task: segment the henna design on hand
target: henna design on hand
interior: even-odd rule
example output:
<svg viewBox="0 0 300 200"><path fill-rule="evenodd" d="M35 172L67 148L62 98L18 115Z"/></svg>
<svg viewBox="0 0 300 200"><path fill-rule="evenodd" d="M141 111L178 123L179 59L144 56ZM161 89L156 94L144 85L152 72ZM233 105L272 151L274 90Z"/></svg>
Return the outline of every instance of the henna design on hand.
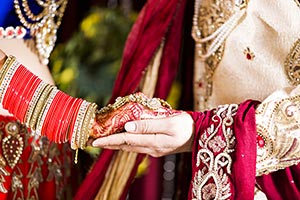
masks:
<svg viewBox="0 0 300 200"><path fill-rule="evenodd" d="M166 102L160 99L156 98L149 98L142 93L139 92L122 98L117 98L115 103L111 105L111 104L103 108L97 113L95 122L93 125L91 136L92 138L96 138L106 136L111 134L120 132L124 130L124 126L126 122L134 120L148 119L157 118L161 118L166 117L180 113L182 111L173 110L170 105Z"/></svg>

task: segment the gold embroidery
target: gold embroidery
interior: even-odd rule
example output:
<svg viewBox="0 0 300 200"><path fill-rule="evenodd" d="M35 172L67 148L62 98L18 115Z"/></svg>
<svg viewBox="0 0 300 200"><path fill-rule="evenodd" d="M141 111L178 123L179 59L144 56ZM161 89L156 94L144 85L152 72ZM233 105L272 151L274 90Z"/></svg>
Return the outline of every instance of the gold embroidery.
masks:
<svg viewBox="0 0 300 200"><path fill-rule="evenodd" d="M14 199L39 199L38 190L41 182L46 181L55 181L56 187L56 196L59 200L63 194L64 189L66 188L64 184L70 174L69 168L71 160L68 156L68 150L70 150L67 145L62 146L63 160L61 160L61 153L56 144L50 142L45 137L33 136L31 134L25 126L16 121L10 121L6 123L0 120L0 140L5 145L2 145L2 154L0 153L0 192L5 193L11 190ZM10 151L11 146L16 146L17 138L24 140L24 146L21 150L20 155L25 151L31 152L27 157L15 159L18 157L14 151ZM7 179L11 179L11 184L10 188L6 188L4 184ZM48 167L48 174L43 175L41 169L47 167ZM12 172L11 173L5 168L11 168ZM22 168L24 164L29 167ZM6 147L9 151L4 150ZM22 185L26 182L29 184ZM11 141L8 145L7 141ZM64 179L62 178L64 172ZM27 195L25 197L25 190Z"/></svg>
<svg viewBox="0 0 300 200"><path fill-rule="evenodd" d="M295 86L299 84L300 82L300 39L298 39L294 44L292 48L285 61L285 69L289 80L291 84Z"/></svg>
<svg viewBox="0 0 300 200"><path fill-rule="evenodd" d="M205 42L201 42L201 39L211 36L216 30L226 22L233 13L234 1L222 0L211 0L209 1L195 1L195 9L194 13L193 22L192 35L196 43L195 49L196 53L196 59L203 60L202 55L206 54L210 45L212 44L211 39ZM207 105L210 96L212 95L213 83L213 75L223 56L224 50L224 42L208 57L204 59L203 65L204 69L203 73L199 74L195 74L195 89L199 91L200 95L196 95L202 97L195 97L201 99L196 99L196 103L200 108L200 110L203 110L210 106Z"/></svg>
<svg viewBox="0 0 300 200"><path fill-rule="evenodd" d="M16 169L13 174L12 177L12 183L11 187L13 194L13 199L24 199L24 187L22 181L21 181L23 177L23 175L19 167L16 167Z"/></svg>
<svg viewBox="0 0 300 200"><path fill-rule="evenodd" d="M257 154L256 175L259 176L263 174L267 174L274 171L299 163L300 161L299 154L300 156L300 143L298 139L299 138L300 116L300 96L293 96L295 97L286 98L275 101L272 101L260 104L256 110L256 114L257 132L260 137L265 140L264 145L262 146L257 145Z"/></svg>
<svg viewBox="0 0 300 200"><path fill-rule="evenodd" d="M14 0L14 5L16 13L19 19L23 26L30 30L30 34L34 35L35 42L36 48L39 54L40 61L44 64L48 64L48 59L54 47L57 37L56 38L57 30L61 23L62 18L67 4L67 0L43 0L45 1L35 0L33 3L40 8L41 11L38 13L33 12L27 0Z"/></svg>
<svg viewBox="0 0 300 200"><path fill-rule="evenodd" d="M5 127L5 129L8 134L8 136L3 138L2 141L2 148L4 155L5 158L11 168L15 168L14 167L18 162L22 153L24 146L23 139L20 134L18 124L15 122L9 122Z"/></svg>
<svg viewBox="0 0 300 200"><path fill-rule="evenodd" d="M239 105L233 104L229 105L219 106L215 114L212 118L214 123L210 125L204 133L202 133L199 142L200 149L197 153L197 161L196 166L200 168L195 175L192 185L193 185L193 199L226 199L231 196L229 179L228 174L231 174L231 169L232 159L229 154L234 151L235 141L235 137L232 129L233 121L233 115L235 117L238 106ZM217 135L221 128L223 135Z"/></svg>
<svg viewBox="0 0 300 200"><path fill-rule="evenodd" d="M5 193L7 193L7 189L5 187L3 183L5 182L5 178L3 177L11 175L10 174L5 168L6 164L4 159L2 155L0 153L0 192ZM2 134L4 133L0 132L2 138Z"/></svg>
<svg viewBox="0 0 300 200"><path fill-rule="evenodd" d="M243 18L245 16L248 3L248 0L241 0L235 1L231 0L227 1L223 0L214 0L204 1L196 0L193 20L192 35L196 43L195 52L195 67L194 80L195 84L194 87L196 110L201 110L210 109L209 101L213 90L213 78L215 71L222 59L224 52L226 39ZM202 68L204 69L197 69Z"/></svg>

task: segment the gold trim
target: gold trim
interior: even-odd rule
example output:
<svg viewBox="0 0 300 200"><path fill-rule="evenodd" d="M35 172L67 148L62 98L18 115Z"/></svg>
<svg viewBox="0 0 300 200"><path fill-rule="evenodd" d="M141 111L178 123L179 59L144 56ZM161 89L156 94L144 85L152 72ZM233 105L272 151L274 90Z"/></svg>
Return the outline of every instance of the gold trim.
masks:
<svg viewBox="0 0 300 200"><path fill-rule="evenodd" d="M284 66L285 66L285 70L288 78L291 84L295 86L299 85L300 81L300 39L296 39L298 40L295 42L288 55L286 58Z"/></svg>
<svg viewBox="0 0 300 200"><path fill-rule="evenodd" d="M260 176L263 174L267 174L290 166L300 162L299 154L300 155L299 129L300 125L299 123L300 119L300 96L298 95L292 97L281 99L276 100L260 104L256 110L256 118L257 134L263 138L265 144L262 148L257 145L257 152L256 175Z"/></svg>

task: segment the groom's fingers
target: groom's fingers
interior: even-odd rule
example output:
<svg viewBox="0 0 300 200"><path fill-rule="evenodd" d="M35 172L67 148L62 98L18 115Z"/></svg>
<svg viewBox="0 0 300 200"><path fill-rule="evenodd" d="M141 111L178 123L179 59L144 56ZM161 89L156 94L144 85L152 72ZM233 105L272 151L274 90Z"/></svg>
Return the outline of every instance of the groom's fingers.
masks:
<svg viewBox="0 0 300 200"><path fill-rule="evenodd" d="M150 119L133 121L127 122L125 125L125 129L127 132L134 133L154 134L156 133L167 134L171 133L175 131L174 129L176 126L176 122L178 122L178 116L174 116L174 117L163 118L155 119Z"/></svg>
<svg viewBox="0 0 300 200"><path fill-rule="evenodd" d="M154 157L159 157L163 155L162 153L146 147L140 147L125 145L122 145L118 146L108 146L104 147L107 149L116 150L121 150L131 152L146 154L150 155Z"/></svg>
<svg viewBox="0 0 300 200"><path fill-rule="evenodd" d="M163 137L168 137L164 135L150 134L138 134L128 133L124 132L126 133L121 133L115 134L97 139L92 142L92 146L96 147L100 147L115 146L125 145L132 146L154 148L159 146L158 142L163 140L162 136Z"/></svg>

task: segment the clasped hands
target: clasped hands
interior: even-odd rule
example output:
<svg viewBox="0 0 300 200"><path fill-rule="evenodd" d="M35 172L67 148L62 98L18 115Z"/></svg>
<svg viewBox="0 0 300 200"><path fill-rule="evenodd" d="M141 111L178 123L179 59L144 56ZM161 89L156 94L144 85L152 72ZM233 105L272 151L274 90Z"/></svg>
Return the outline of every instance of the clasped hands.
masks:
<svg viewBox="0 0 300 200"><path fill-rule="evenodd" d="M194 123L190 115L185 112L172 109L166 102L156 98L149 98L141 93L137 93L122 98L118 98L115 103L103 108L97 113L96 120L93 126L89 144L96 147L111 149L118 149L122 150L148 154L152 156L157 157L175 153L191 151L192 141L193 141Z"/></svg>

